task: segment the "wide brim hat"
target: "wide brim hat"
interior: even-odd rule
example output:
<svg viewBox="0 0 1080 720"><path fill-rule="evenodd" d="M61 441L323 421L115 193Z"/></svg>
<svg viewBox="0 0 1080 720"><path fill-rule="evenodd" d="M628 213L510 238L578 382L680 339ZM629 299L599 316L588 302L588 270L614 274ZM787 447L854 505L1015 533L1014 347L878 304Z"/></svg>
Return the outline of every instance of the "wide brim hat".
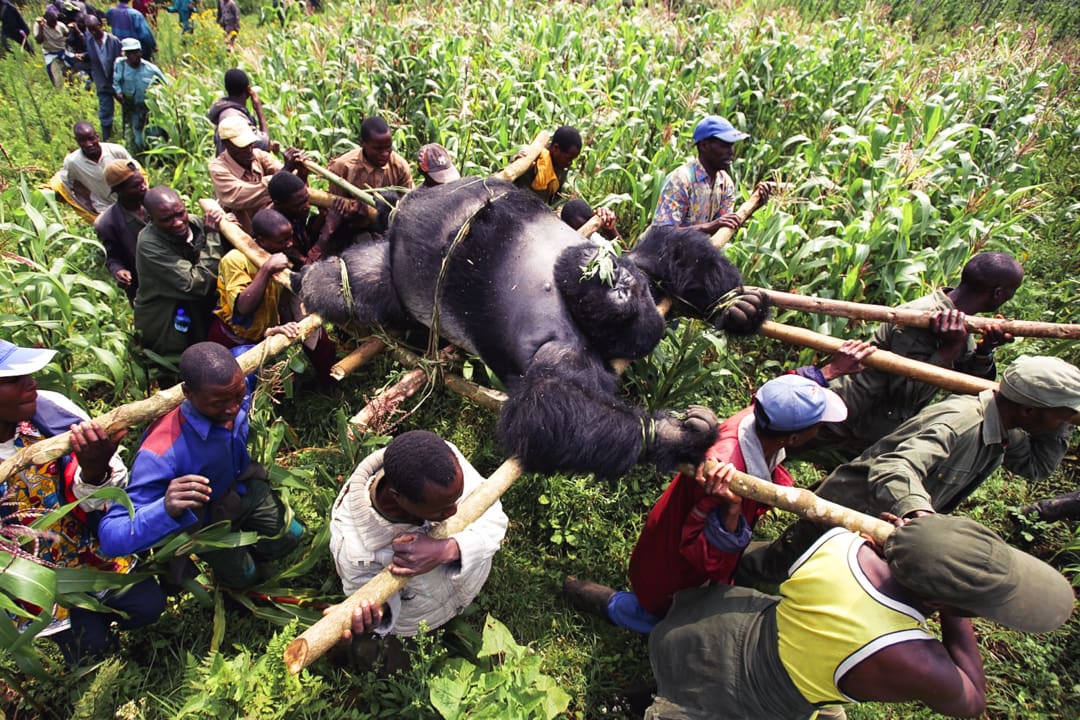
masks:
<svg viewBox="0 0 1080 720"><path fill-rule="evenodd" d="M44 368L53 358L56 354L56 350L33 348L23 348L5 340L0 340L0 377L16 377L30 375Z"/></svg>

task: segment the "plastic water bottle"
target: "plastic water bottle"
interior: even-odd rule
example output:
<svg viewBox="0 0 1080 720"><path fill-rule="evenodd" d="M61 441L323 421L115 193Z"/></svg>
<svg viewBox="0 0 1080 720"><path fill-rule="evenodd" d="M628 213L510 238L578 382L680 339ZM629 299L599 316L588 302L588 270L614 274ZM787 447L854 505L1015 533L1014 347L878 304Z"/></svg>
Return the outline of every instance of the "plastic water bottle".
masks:
<svg viewBox="0 0 1080 720"><path fill-rule="evenodd" d="M184 309L183 307L177 309L173 322L174 328L177 332L186 334L189 330L191 325L191 320Z"/></svg>

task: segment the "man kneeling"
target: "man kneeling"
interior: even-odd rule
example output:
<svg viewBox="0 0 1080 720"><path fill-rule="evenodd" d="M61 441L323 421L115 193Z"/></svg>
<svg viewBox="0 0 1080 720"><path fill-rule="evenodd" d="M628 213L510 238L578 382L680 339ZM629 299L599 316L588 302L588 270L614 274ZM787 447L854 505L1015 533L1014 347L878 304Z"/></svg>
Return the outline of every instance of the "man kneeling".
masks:
<svg viewBox="0 0 1080 720"><path fill-rule="evenodd" d="M387 447L365 458L344 485L332 509L330 547L345 594L352 594L386 567L395 575L414 578L405 589L380 608L366 601L354 611L352 626L342 637L352 640L354 657L379 652L371 636L416 636L422 621L431 629L441 626L462 612L478 594L490 572L492 558L500 545L509 522L497 501L478 520L447 540L428 537L434 525L455 515L459 500L474 492L484 480L455 447L429 431L410 431L394 439Z"/></svg>

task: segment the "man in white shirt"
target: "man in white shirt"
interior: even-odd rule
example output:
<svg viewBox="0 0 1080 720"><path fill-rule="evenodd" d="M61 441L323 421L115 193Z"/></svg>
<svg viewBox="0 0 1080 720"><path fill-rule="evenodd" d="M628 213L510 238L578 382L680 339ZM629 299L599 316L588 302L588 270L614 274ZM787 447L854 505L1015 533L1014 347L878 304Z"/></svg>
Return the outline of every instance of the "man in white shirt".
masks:
<svg viewBox="0 0 1080 720"><path fill-rule="evenodd" d="M129 152L121 145L101 141L95 129L89 122L81 121L73 126L74 137L80 147L66 156L58 178L70 197L61 192L65 199L94 218L112 206L117 201L104 177L105 166L114 160L134 161Z"/></svg>

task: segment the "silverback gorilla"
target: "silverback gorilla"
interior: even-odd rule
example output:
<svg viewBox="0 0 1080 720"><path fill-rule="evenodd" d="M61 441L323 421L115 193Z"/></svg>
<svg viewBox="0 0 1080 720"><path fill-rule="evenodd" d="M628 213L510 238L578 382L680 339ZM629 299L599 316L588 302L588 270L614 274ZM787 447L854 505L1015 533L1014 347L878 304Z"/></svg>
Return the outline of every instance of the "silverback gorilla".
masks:
<svg viewBox="0 0 1080 720"><path fill-rule="evenodd" d="M414 319L485 361L507 387L509 398L502 408L497 435L505 451L520 456L527 470L587 472L610 478L623 474L639 461L652 461L664 471L681 462L699 463L717 436L716 418L708 409L694 406L684 413L661 411L651 417L616 398L616 376L608 362L616 358L636 359L648 355L664 335L664 318L656 311L654 295L676 298L676 310L708 319L717 328L736 334L754 334L767 316L768 302L761 294L741 294L740 272L698 230L651 228L633 250L616 259L610 282L584 277L583 270L598 254L599 246L577 234L533 194L499 181L470 178L412 192L400 201L390 221L387 239L355 245L336 257L307 267L294 282L306 306L333 322L392 326Z"/></svg>

